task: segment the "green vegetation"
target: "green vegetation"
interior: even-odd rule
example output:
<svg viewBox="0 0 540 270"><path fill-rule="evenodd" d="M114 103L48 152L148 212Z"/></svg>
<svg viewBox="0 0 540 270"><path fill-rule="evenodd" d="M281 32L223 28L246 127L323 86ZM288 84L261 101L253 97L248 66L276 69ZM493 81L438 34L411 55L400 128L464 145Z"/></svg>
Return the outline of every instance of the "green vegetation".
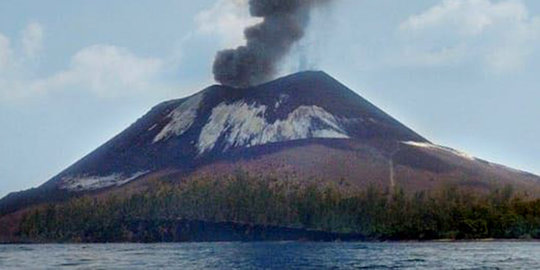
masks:
<svg viewBox="0 0 540 270"><path fill-rule="evenodd" d="M227 222L268 225L362 235L369 239L391 239L396 240L417 239L422 240L448 238L455 239L500 238L540 238L540 200L529 199L514 193L511 186L482 195L464 191L451 187L429 193L406 194L399 189L389 193L370 187L362 191L345 191L343 187L328 185L303 185L291 182L259 180L239 174L232 178L219 181L204 179L186 181L181 184L174 184L157 181L149 191L124 198L110 197L103 199L85 197L74 199L64 204L50 205L31 212L24 217L20 226L21 238L33 241L111 242L116 241L165 241L178 240L176 222L180 220L193 220L213 222Z"/></svg>

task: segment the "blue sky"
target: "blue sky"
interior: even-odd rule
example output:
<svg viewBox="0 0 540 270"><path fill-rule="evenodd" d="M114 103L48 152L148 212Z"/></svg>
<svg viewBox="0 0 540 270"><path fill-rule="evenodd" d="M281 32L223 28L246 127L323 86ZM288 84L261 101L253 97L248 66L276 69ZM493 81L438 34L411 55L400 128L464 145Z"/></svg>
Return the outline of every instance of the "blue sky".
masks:
<svg viewBox="0 0 540 270"><path fill-rule="evenodd" d="M66 0L50 1L6 0L0 2L0 196L41 184L124 129L160 101L186 96L212 84L211 63L217 50L243 44L242 28L258 21L248 16L245 0L203 0L123 1L119 0L71 1ZM329 9L315 10L308 34L282 65L281 74L297 71L299 59L307 58L309 67L325 71L435 143L447 145L488 160L540 174L540 127L538 121L540 114L540 2L533 0L427 0L408 1L387 0L335 0Z"/></svg>

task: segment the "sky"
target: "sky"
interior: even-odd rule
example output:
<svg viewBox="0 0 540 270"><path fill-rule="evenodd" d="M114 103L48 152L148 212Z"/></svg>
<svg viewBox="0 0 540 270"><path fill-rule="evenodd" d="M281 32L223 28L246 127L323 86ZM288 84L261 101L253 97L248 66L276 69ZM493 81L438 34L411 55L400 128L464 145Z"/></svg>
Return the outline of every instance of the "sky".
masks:
<svg viewBox="0 0 540 270"><path fill-rule="evenodd" d="M120 132L160 102L193 94L214 83L211 72L212 61L217 51L243 44L243 28L259 21L249 17L246 0L135 0L128 2L121 0L58 0L54 1L4 0L0 2L0 197L12 192L40 185ZM481 158L540 175L540 75L540 1L532 0L334 0L328 8L314 10L307 37L296 45L280 67L280 76L303 69L323 70L434 143L450 146Z"/></svg>

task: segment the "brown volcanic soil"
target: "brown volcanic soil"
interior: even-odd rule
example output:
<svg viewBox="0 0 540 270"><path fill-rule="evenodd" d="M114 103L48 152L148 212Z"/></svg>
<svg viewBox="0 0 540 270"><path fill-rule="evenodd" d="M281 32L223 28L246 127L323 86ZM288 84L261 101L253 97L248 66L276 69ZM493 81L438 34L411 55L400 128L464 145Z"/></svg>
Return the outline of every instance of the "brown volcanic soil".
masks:
<svg viewBox="0 0 540 270"><path fill-rule="evenodd" d="M540 178L534 175L477 159L472 160L441 149L416 147L404 144L399 144L399 150L391 145L381 145L382 141L372 140L313 140L309 142L267 151L270 146L259 146L230 152L226 159L220 159L199 167L194 172L184 172L171 170L167 173L161 173L159 177L175 181L186 178L211 178L224 177L242 171L254 177L287 181L299 181L303 183L334 183L347 188L362 189L371 186L386 190L393 187L402 188L409 193L436 189L451 185L485 193L508 184L514 186L517 191L523 192L533 197L540 197ZM139 185L149 178L157 178L155 174L127 185ZM392 167L394 178L390 179ZM253 153L268 153L259 155Z"/></svg>
<svg viewBox="0 0 540 270"><path fill-rule="evenodd" d="M358 148L353 150L332 147L322 144L315 143L286 149L251 159L241 159L234 162L226 161L219 161L202 167L193 173L191 177L214 177L218 175L234 174L238 170L244 171L255 177L281 179L285 181L296 181L321 183L326 182L340 183L344 181L356 187L366 187L370 185L384 189L389 186L388 178L389 172L386 159L380 154L372 155L370 149L364 145L357 144Z"/></svg>

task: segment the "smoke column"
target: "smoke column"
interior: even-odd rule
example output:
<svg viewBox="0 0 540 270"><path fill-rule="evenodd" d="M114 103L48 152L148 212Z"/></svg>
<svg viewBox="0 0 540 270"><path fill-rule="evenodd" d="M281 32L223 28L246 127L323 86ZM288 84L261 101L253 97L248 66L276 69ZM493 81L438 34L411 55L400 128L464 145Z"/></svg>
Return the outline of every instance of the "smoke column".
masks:
<svg viewBox="0 0 540 270"><path fill-rule="evenodd" d="M332 0L249 0L250 14L254 17L260 17L264 20L256 25L244 29L244 35L247 41L246 45L233 49L224 50L217 53L213 66L214 79L221 84L236 87L246 87L262 83L272 79L276 72L277 64L290 50L293 44L302 38L309 21L310 9L315 6L326 3Z"/></svg>

